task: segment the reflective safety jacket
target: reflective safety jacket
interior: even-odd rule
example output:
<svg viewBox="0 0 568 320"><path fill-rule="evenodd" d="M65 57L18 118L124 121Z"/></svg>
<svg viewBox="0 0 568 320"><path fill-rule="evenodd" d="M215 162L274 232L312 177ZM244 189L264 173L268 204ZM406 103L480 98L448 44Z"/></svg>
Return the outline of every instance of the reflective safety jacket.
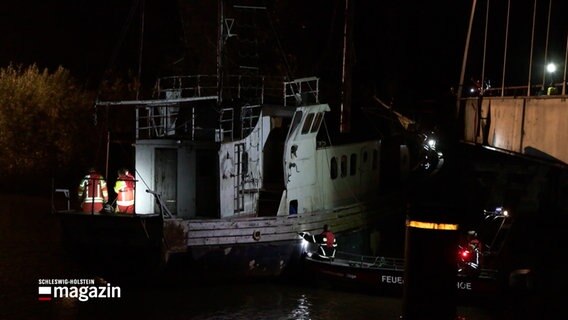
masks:
<svg viewBox="0 0 568 320"><path fill-rule="evenodd" d="M337 247L337 243L335 237L335 235L330 231L325 231L321 234L323 237L323 241L326 245L328 247Z"/></svg>
<svg viewBox="0 0 568 320"><path fill-rule="evenodd" d="M101 175L96 172L89 172L81 181L78 188L78 195L79 199L82 199L83 204L87 205L92 204L98 207L98 204L102 205L104 203L108 201L108 192L107 185L105 180Z"/></svg>
<svg viewBox="0 0 568 320"><path fill-rule="evenodd" d="M318 250L318 255L320 258L333 260L335 257L336 250L337 246L337 242L335 236L332 232L328 230L321 233L320 236L322 239L321 243Z"/></svg>
<svg viewBox="0 0 568 320"><path fill-rule="evenodd" d="M134 205L134 200L135 180L133 176L129 174L121 174L118 178L115 184L114 189L117 194L117 205L120 209L120 207L130 207Z"/></svg>

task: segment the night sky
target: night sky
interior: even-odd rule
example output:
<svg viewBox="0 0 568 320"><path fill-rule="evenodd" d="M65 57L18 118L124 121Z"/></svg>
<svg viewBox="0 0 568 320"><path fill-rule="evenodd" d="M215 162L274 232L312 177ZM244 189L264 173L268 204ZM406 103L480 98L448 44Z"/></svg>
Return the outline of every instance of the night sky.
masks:
<svg viewBox="0 0 568 320"><path fill-rule="evenodd" d="M355 30L354 41L355 55L354 76L375 87L378 96L387 101L392 100L410 103L443 97L458 84L472 0L412 1L370 1L358 1L355 5ZM36 1L10 1L1 7L0 32L0 67L10 63L35 64L52 69L60 65L68 69L87 86L96 86L106 69L137 70L138 17L136 12L125 30L132 5L137 0L101 1ZM200 36L199 26L214 23L204 21L208 16L181 17L186 13L194 13L193 6L200 6L199 1L146 0L145 33L145 49L143 59L143 74L149 79L176 71L169 66L183 57L187 62L203 48L214 55L214 39L206 36L194 41L191 35ZM330 37L331 32L341 32L332 15L342 15L342 4L337 1L322 0L306 1L275 1L286 5L272 15L283 51L298 53L298 66L304 66L304 70L295 70L298 76L313 74L334 77L333 72L324 70L329 63L330 51L339 51ZM533 1L513 1L512 8L507 81L513 85L526 84ZM503 43L507 1L490 1L491 15L488 43L492 46L486 53L486 78L491 78L494 85L500 83L503 58ZM483 52L483 29L486 1L478 0L470 57L466 80L480 77ZM557 13L566 12L566 1L553 0L553 9L549 55L557 60L563 60L566 37L566 22ZM548 1L538 0L538 26L533 59L543 59ZM193 31L188 31L188 26L197 26Z"/></svg>

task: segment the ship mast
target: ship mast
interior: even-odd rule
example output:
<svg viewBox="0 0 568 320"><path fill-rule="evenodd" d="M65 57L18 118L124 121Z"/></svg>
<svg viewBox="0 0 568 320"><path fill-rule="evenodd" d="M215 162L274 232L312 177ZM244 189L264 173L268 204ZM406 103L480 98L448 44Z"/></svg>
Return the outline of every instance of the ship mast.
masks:
<svg viewBox="0 0 568 320"><path fill-rule="evenodd" d="M349 4L349 0L345 0L343 44L342 74L341 110L340 119L340 129L341 133L346 133L350 132L351 126L351 92L352 94L351 85L351 46L352 30L351 26L352 22L352 9Z"/></svg>
<svg viewBox="0 0 568 320"><path fill-rule="evenodd" d="M217 99L219 106L222 102L222 100L223 92L222 94L223 82L223 61L224 29L224 0L218 0L217 4L218 6L218 34L217 43L218 41L217 48L217 89L218 99Z"/></svg>

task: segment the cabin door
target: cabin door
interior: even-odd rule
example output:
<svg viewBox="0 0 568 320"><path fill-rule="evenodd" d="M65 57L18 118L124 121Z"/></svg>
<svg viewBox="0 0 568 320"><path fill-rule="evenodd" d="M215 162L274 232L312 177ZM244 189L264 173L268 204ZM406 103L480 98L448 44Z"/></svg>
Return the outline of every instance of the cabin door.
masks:
<svg viewBox="0 0 568 320"><path fill-rule="evenodd" d="M276 216L283 191L285 187L283 165L283 156L286 134L284 127L278 127L271 130L263 149L263 187L260 191L259 197L258 216Z"/></svg>
<svg viewBox="0 0 568 320"><path fill-rule="evenodd" d="M161 195L164 203L171 213L175 215L177 211L177 149L167 148L155 148L155 163L154 165L155 179L154 183L156 191ZM155 211L159 213L159 205L156 201L155 207Z"/></svg>

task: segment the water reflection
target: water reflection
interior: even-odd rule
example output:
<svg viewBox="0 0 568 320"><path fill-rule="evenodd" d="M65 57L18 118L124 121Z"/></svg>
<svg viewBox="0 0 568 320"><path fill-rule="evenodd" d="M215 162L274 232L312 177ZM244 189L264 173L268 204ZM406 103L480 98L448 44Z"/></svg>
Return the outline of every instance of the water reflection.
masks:
<svg viewBox="0 0 568 320"><path fill-rule="evenodd" d="M305 294L301 294L301 295L297 300L297 306L290 314L290 319L311 319L310 314L310 309L311 305L308 299Z"/></svg>

